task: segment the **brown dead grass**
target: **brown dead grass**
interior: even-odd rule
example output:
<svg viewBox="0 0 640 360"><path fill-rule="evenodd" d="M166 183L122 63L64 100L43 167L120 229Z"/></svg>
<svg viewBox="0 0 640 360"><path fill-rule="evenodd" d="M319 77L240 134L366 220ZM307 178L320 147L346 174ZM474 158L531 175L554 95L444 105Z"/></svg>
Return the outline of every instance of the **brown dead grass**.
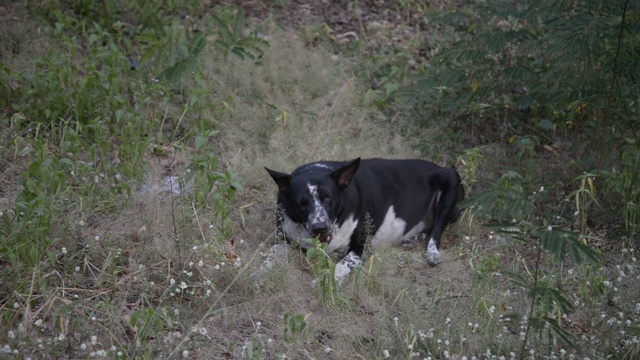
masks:
<svg viewBox="0 0 640 360"><path fill-rule="evenodd" d="M413 133L406 137L372 106L342 65L340 59L317 49L311 52L294 33L279 31L270 36L271 48L264 53L263 66L256 67L248 62L229 61L230 70L217 72L219 76L212 88L233 103L230 117L220 120L225 153L223 157L243 177L245 190L237 202L242 214L234 214L237 223L235 238L244 240L246 245L238 248L240 258L250 258L256 249L266 252L271 243L275 222L273 210L275 198L274 185L264 170L264 166L287 172L304 163L324 159L344 160L359 157L405 158L419 156L412 143L423 134ZM391 249L372 255L373 266L354 275L334 300L323 304L321 292L312 282L310 267L301 252L257 283L259 287L254 289L251 280L238 285L223 301L228 307L224 314L208 318L205 323L214 343L235 344L238 348L233 355L239 358L242 345L258 332L265 346L268 359L284 353L290 358L340 359L380 356L383 349L403 346L397 329L392 326L394 317L402 318L406 329L409 325L426 329L430 322L441 322L444 312L429 310L440 303L451 304L451 313L460 307L470 308L471 271L460 255L454 230L446 233L444 262L435 268L427 266L421 247L410 251ZM302 313L308 326L307 337L291 344L283 342L283 318L286 313ZM243 300L233 298L237 293L249 294ZM255 271L259 262L249 266ZM234 89L227 93L222 89Z"/></svg>

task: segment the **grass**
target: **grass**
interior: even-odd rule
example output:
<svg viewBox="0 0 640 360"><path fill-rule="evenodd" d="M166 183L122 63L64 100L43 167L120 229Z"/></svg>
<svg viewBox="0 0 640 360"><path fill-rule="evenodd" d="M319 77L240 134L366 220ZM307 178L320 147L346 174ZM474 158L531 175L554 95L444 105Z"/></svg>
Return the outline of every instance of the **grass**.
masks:
<svg viewBox="0 0 640 360"><path fill-rule="evenodd" d="M2 64L9 69L9 80L0 83L13 86L0 119L1 224L0 353L17 358L264 358L371 359L394 358L566 358L570 356L630 358L639 351L640 314L637 254L631 249L602 258L604 267L587 264L576 266L541 253L542 280L561 288L573 307L569 313L538 307L535 311L555 319L573 340L573 348L543 324L532 334L523 355L520 351L531 304L530 291L538 250L529 242L518 242L515 235L482 227L482 219L469 212L443 235L443 262L435 268L427 266L423 249L372 249L340 292L326 292L311 283L315 277L313 264L300 252L259 280L249 278L274 240L274 185L262 167L286 171L311 160L382 156L396 158L421 156L419 146L424 139L446 139L440 126L420 128L397 122L380 110L381 93L366 90L353 74L353 58L334 56L328 49L308 47L296 32L280 29L270 21L253 25L270 45L262 49L261 65L229 55L223 58L214 46L205 46L193 70L180 72L172 60L142 63L137 73L128 70L127 54L105 33L103 42L89 40L101 30L78 29L68 34L16 4L7 9L28 24L41 24L41 33L14 33L15 43L3 43ZM493 179L490 157L496 148L470 149L461 144L461 155L441 153L440 163L458 163L468 185ZM48 73L68 77L66 85L46 91L32 84ZM175 48L187 49L197 36L174 23ZM154 81L153 70L144 66L178 71L177 81ZM145 50L154 55L164 40L157 32L148 32ZM47 55L46 72L33 64ZM209 29L216 27L205 19L193 26ZM71 17L56 20L72 27ZM61 109L54 119L45 110Z"/></svg>

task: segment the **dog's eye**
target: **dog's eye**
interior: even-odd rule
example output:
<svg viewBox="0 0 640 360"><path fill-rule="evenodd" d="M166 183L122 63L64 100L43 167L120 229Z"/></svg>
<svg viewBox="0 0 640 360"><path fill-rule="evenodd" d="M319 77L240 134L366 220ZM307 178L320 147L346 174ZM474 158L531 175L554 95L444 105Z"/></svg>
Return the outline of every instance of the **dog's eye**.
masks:
<svg viewBox="0 0 640 360"><path fill-rule="evenodd" d="M300 207L304 208L308 207L309 203L309 200L307 199L301 199L299 203Z"/></svg>
<svg viewBox="0 0 640 360"><path fill-rule="evenodd" d="M321 194L320 197L320 201L326 204L329 204L331 201L331 197L325 194Z"/></svg>

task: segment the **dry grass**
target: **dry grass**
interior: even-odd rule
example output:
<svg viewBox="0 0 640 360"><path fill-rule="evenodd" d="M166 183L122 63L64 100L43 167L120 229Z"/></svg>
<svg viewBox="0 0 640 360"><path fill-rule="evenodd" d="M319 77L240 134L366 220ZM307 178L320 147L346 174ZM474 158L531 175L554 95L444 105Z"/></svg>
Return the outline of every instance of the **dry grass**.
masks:
<svg viewBox="0 0 640 360"><path fill-rule="evenodd" d="M261 68L246 62L230 62L228 70L216 70L220 77L213 87L224 98L233 98L233 110L229 118L220 120L226 158L245 181L245 191L239 199L239 205L245 209L244 226L239 228L235 239L242 238L248 246L240 251L241 257L249 257L252 250L261 246L264 252L272 242L266 240L273 232L275 221L272 210L275 199L274 184L263 170L265 166L287 172L301 164L322 159L351 159L359 156L398 158L418 156L412 145L420 133L405 137L386 120L371 121L376 118L384 119L361 92L338 58L321 50L310 50L292 33L278 32L270 36L271 47L266 53ZM447 262L437 268L428 268L418 249L414 253L393 249L389 252L372 254L373 270L362 271L337 296L334 303L322 304L320 290L311 283L313 276L302 253L263 280L251 299L227 317L208 322L213 334L228 320L246 330L233 341L240 345L256 332L255 322L263 324L258 331L265 344L277 344L267 346L267 359L281 353L293 358L351 358L359 353L366 358L380 355L384 349L393 348L400 335L393 324L393 317L425 311L437 292L464 299L463 289L470 289L470 271L456 262ZM285 313L302 313L308 326L305 341L286 345L282 340L283 318ZM230 334L221 335L218 341L230 343ZM458 293L444 287L461 283ZM415 327L427 324L432 316L425 316ZM454 242L455 232L448 232L445 241ZM443 274L460 278L444 280Z"/></svg>

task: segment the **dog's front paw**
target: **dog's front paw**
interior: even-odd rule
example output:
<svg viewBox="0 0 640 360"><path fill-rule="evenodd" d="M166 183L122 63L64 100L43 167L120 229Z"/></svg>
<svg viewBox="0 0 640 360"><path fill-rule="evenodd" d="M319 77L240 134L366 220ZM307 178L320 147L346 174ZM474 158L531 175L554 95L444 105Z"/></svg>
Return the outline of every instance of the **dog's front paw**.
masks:
<svg viewBox="0 0 640 360"><path fill-rule="evenodd" d="M434 238L430 239L427 245L427 261L429 265L434 266L435 266L440 263L440 253L438 250L437 243Z"/></svg>
<svg viewBox="0 0 640 360"><path fill-rule="evenodd" d="M429 252L427 255L427 261L430 266L434 266L438 265L441 261L441 257L439 252Z"/></svg>

